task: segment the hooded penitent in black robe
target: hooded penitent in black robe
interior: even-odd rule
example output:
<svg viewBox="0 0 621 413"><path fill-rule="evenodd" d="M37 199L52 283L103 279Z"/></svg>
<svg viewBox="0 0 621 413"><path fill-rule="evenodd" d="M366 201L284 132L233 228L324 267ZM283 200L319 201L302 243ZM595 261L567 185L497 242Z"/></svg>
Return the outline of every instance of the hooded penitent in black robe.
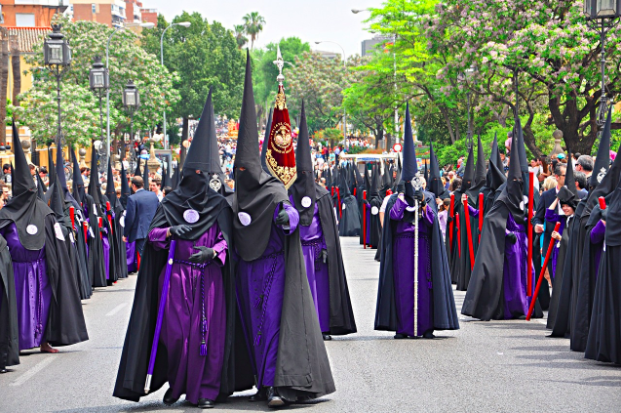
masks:
<svg viewBox="0 0 621 413"><path fill-rule="evenodd" d="M381 233L382 229L379 212L383 201L383 199L380 195L380 174L378 166L374 166L371 187L370 191L367 191L367 202L366 206L367 212L367 245L370 245L372 249L379 248L381 240Z"/></svg>
<svg viewBox="0 0 621 413"><path fill-rule="evenodd" d="M429 178L429 182L427 182L427 189L435 195L435 197L443 200L445 199L450 198L450 193L445 188L440 175L440 170L438 161L434 151L432 143L430 141L430 163Z"/></svg>
<svg viewBox="0 0 621 413"><path fill-rule="evenodd" d="M472 147L469 154L464 173L460 193L458 200L456 191L455 202L455 212L460 214L459 226L455 225L455 229L459 229L458 240L461 250L461 255L458 254L451 269L453 270L452 276L456 281L456 289L459 291L466 291L471 277L471 268L470 249L468 231L468 223L466 219L465 205L461 201L461 194L468 194L468 210L470 218L470 227L473 250L476 258L476 246L478 247L478 218L478 210L475 208L478 202L478 190L472 193L472 188L475 183L474 156Z"/></svg>
<svg viewBox="0 0 621 413"><path fill-rule="evenodd" d="M250 59L248 55L235 166L236 188L233 206L233 236L239 259L237 270L237 292L246 341L259 385L273 386L283 399L291 401L320 397L335 391L334 384L325 347L307 279L299 234L295 220L300 219L297 211L289 205L288 194L282 183L262 170L259 157L258 134L251 76ZM275 225L276 210L283 207L289 218L289 226ZM279 329L275 330L271 325L255 324L266 318L276 324L280 318ZM269 290L264 290L265 296L259 289L269 285ZM271 251L268 256L264 256L266 251Z"/></svg>
<svg viewBox="0 0 621 413"><path fill-rule="evenodd" d="M92 297L92 278L88 268L88 260L87 243L83 227L83 223L85 219L84 211L82 206L85 199L84 183L80 171L77 159L74 152L73 148L70 148L73 164L73 194L68 194L71 196L70 203L74 208L75 217L74 228L74 234L76 241L76 245L80 267L80 286L81 298L86 299ZM59 178L62 175L58 174ZM68 199L66 194L66 200Z"/></svg>
<svg viewBox="0 0 621 413"><path fill-rule="evenodd" d="M93 287L103 287L107 286L107 281L105 264L104 259L103 247L98 218L104 217L100 199L100 191L98 187L99 174L98 173L98 157L96 149L92 148L91 171L88 192L85 196L83 203L85 214L88 224L88 270L91 277Z"/></svg>
<svg viewBox="0 0 621 413"><path fill-rule="evenodd" d="M106 194L107 202L111 203L109 212L106 205L106 218L111 224L112 233L108 237L111 243L111 247L113 254L113 260L110 264L114 266L115 279L126 278L128 275L126 253L126 244L123 240L123 230L124 220L123 216L125 209L117 197L114 182L110 159L108 164ZM112 266L110 270L112 273Z"/></svg>
<svg viewBox="0 0 621 413"><path fill-rule="evenodd" d="M526 232L526 222L522 206L524 182L518 156L518 139L513 139L512 144L512 156L507 183L485 220L476 262L470 280L461 313L481 320L517 318L527 313L530 303L530 298L526 296L526 285L528 276L534 279L534 273L528 274L525 265L527 253ZM534 317L542 317L542 312L537 307Z"/></svg>
<svg viewBox="0 0 621 413"><path fill-rule="evenodd" d="M300 132L296 154L297 179L289 190L290 198L300 216L299 227L307 274L321 329L324 334L341 335L351 334L357 331L352 309L342 257L339 237L333 208L332 210L329 193L314 181L308 132L304 107L302 102L299 128ZM353 211L357 210L355 198L350 196ZM322 255L324 251L328 255L325 263ZM343 186L346 192L350 188ZM346 216L346 207L342 215Z"/></svg>
<svg viewBox="0 0 621 413"><path fill-rule="evenodd" d="M419 263L426 262L424 266L419 266L419 274L424 276L428 283L419 283L419 291L429 290L430 305L426 310L420 309L419 318L421 313L426 314L430 330L449 330L460 329L452 290L448 264L437 215L435 195L429 192L422 192L428 209L426 211L436 217L431 227L425 232L421 226L426 225L421 218L419 224L419 247L424 244L425 248L420 248L420 253L424 254L423 250L427 250L428 256L419 257ZM400 264L394 261L396 256L400 260L414 261L413 249L408 251L395 251L398 236L397 229L404 222L391 219L391 211L399 201L399 194L393 194L388 202L384 219L380 260L380 271L374 328L378 330L397 331L403 327L404 322L401 318L413 320L413 312L401 311L397 299L399 280L396 279L395 268ZM411 181L417 172L415 151L412 136L409 107L406 110L403 156L404 167L401 184L405 186L405 201L409 204L413 201L409 192L413 191ZM404 220L418 218L406 216L413 213L405 211ZM428 331L419 331L418 336ZM412 335L410 331L401 334ZM414 289L411 298L415 295Z"/></svg>
<svg viewBox="0 0 621 413"><path fill-rule="evenodd" d="M19 332L17 310L17 305L14 274L12 262L6 240L0 235L0 373L5 372L7 366L13 366L19 364Z"/></svg>
<svg viewBox="0 0 621 413"><path fill-rule="evenodd" d="M341 187L341 208L342 214L338 224L338 232L340 236L358 236L361 232L361 219L356 198L349 191L349 187L343 181Z"/></svg>
<svg viewBox="0 0 621 413"><path fill-rule="evenodd" d="M602 254L595 287L589 331L585 354L585 358L606 362L621 364L621 299L621 248L621 180L609 198L605 234L605 243L606 247Z"/></svg>

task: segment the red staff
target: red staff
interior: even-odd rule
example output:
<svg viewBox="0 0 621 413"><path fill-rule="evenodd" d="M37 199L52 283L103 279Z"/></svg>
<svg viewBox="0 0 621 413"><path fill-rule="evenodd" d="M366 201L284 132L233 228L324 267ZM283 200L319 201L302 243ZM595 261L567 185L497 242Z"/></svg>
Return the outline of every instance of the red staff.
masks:
<svg viewBox="0 0 621 413"><path fill-rule="evenodd" d="M106 201L106 204L107 216L110 227L110 231L112 237L113 234L113 226L112 221L111 206L109 201Z"/></svg>
<svg viewBox="0 0 621 413"><path fill-rule="evenodd" d="M529 193L528 216L527 222L528 240L527 270L527 273L531 273L533 263L532 261L533 239L533 229L531 221L533 216L534 182L534 172L529 172ZM527 283L527 296L532 296L532 280L529 276Z"/></svg>
<svg viewBox="0 0 621 413"><path fill-rule="evenodd" d="M451 194L450 199L450 210L449 214L451 219L450 221L449 228L449 248L453 249L453 236L454 220L455 216L454 207L454 194Z"/></svg>
<svg viewBox="0 0 621 413"><path fill-rule="evenodd" d="M604 197L599 197L598 199L600 207L600 208L602 211L606 209L606 202Z"/></svg>
<svg viewBox="0 0 621 413"><path fill-rule="evenodd" d="M100 238L103 239L103 234L101 230L103 226L103 221L101 217L98 217L98 225L100 229Z"/></svg>
<svg viewBox="0 0 621 413"><path fill-rule="evenodd" d="M458 251L459 257L461 257L461 252L460 233L460 224L459 213L457 213L456 216L457 235L457 239Z"/></svg>
<svg viewBox="0 0 621 413"><path fill-rule="evenodd" d="M367 192L365 189L363 192L363 244L365 250L366 248L366 204Z"/></svg>
<svg viewBox="0 0 621 413"><path fill-rule="evenodd" d="M464 194L463 206L464 204L465 221L468 243L470 259L471 272L473 270L474 264L474 256L473 243L471 233L470 217L468 201L468 196Z"/></svg>
<svg viewBox="0 0 621 413"><path fill-rule="evenodd" d="M83 228L85 240L85 243L88 243L88 226L87 222L83 222Z"/></svg>
<svg viewBox="0 0 621 413"><path fill-rule="evenodd" d="M339 211L339 218L342 218L342 208L340 194L340 188L337 187L336 190L337 195L337 199Z"/></svg>
<svg viewBox="0 0 621 413"><path fill-rule="evenodd" d="M70 214L70 218L72 226L72 230L75 230L75 207L71 206L69 209Z"/></svg>
<svg viewBox="0 0 621 413"><path fill-rule="evenodd" d="M478 225L479 233L478 242L480 243L482 229L483 225L484 213L484 194L480 192L479 197L479 221Z"/></svg>
<svg viewBox="0 0 621 413"><path fill-rule="evenodd" d="M530 321L531 317L538 295L541 286L551 253L554 247L555 240L551 239L543 265L541 271L539 279L536 286L534 294L531 299L531 303L529 309L526 319L528 321ZM554 231L557 232L560 228L560 222L557 222ZM527 275L529 281L530 283L532 278L530 270Z"/></svg>

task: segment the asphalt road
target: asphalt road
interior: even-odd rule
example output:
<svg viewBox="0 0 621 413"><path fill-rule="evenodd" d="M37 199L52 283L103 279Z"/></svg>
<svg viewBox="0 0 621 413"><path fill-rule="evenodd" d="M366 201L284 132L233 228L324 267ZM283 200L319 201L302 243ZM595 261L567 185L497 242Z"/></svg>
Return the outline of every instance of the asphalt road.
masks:
<svg viewBox="0 0 621 413"><path fill-rule="evenodd" d="M392 334L372 331L379 265L373 259L375 251L363 250L355 238L343 238L342 243L350 290L359 333L326 343L338 392L309 404L291 406L287 409L310 413L333 412L621 412L621 368L585 360L582 354L569 351L569 340L547 338L543 320L527 321L477 322L461 316L461 330L437 333L437 340L392 340ZM22 363L11 372L0 376L0 412L196 412L196 408L182 400L168 408L161 403L164 390L144 398L141 403L131 403L112 398L112 391L132 302L136 277L132 276L111 288L97 289L92 299L83 302L91 341L62 349L58 355L46 355L33 351L21 357ZM234 396L213 410L242 411L268 411L264 404L248 403L247 393ZM464 293L455 293L457 307L461 309Z"/></svg>

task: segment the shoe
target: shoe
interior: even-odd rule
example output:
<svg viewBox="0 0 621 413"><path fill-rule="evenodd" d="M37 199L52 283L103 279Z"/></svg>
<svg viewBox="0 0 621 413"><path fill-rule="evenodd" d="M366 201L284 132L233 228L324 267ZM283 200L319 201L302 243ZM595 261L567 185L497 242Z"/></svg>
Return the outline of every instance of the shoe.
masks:
<svg viewBox="0 0 621 413"><path fill-rule="evenodd" d="M198 405L196 406L202 409L212 408L215 406L215 402L211 400L205 398L200 398L198 401Z"/></svg>
<svg viewBox="0 0 621 413"><path fill-rule="evenodd" d="M277 390L273 387L268 387L267 392L268 407L273 408L281 407L285 405L285 403L283 399L278 395Z"/></svg>
<svg viewBox="0 0 621 413"><path fill-rule="evenodd" d="M9 371L5 368L7 367L0 367L0 374L4 374L8 372Z"/></svg>
<svg viewBox="0 0 621 413"><path fill-rule="evenodd" d="M249 398L249 401L252 402L266 401L267 400L266 389L265 387L261 387L254 395Z"/></svg>
<svg viewBox="0 0 621 413"><path fill-rule="evenodd" d="M179 397L176 397L176 398L172 396L172 390L170 387L166 392L164 396L163 401L164 404L169 406L175 403L179 400Z"/></svg>
<svg viewBox="0 0 621 413"><path fill-rule="evenodd" d="M424 333L423 336L424 339L435 339L436 337L433 333L432 331L428 331Z"/></svg>
<svg viewBox="0 0 621 413"><path fill-rule="evenodd" d="M400 333L396 334L395 333L394 339L406 339L407 337L407 335L403 334L398 334Z"/></svg>
<svg viewBox="0 0 621 413"><path fill-rule="evenodd" d="M332 340L332 336L328 334L322 334L323 338L324 341L328 341Z"/></svg>

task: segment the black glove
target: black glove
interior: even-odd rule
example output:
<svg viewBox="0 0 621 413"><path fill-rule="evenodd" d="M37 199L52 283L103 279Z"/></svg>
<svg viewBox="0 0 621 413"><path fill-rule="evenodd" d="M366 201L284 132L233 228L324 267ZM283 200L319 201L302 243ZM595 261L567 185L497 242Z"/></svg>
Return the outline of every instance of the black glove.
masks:
<svg viewBox="0 0 621 413"><path fill-rule="evenodd" d="M328 251L326 249L322 249L320 256L322 260L323 263L326 264L328 259Z"/></svg>
<svg viewBox="0 0 621 413"><path fill-rule="evenodd" d="M511 244L515 244L517 241L517 236L513 233L511 233L506 236Z"/></svg>
<svg viewBox="0 0 621 413"><path fill-rule="evenodd" d="M171 235L177 236L181 236L190 232L192 228L188 225L183 224L183 225L174 226L169 229Z"/></svg>
<svg viewBox="0 0 621 413"><path fill-rule="evenodd" d="M275 223L279 225L285 225L289 223L289 217L287 213L283 207L279 213L278 214Z"/></svg>
<svg viewBox="0 0 621 413"><path fill-rule="evenodd" d="M601 220L606 221L607 221L608 208L607 208L603 210L602 209L601 216Z"/></svg>
<svg viewBox="0 0 621 413"><path fill-rule="evenodd" d="M397 192L400 193L405 193L405 183L406 182L402 181L397 185Z"/></svg>
<svg viewBox="0 0 621 413"><path fill-rule="evenodd" d="M193 248L201 251L190 256L188 260L193 263L204 263L214 258L216 254L212 248L208 248L203 246L198 246Z"/></svg>

